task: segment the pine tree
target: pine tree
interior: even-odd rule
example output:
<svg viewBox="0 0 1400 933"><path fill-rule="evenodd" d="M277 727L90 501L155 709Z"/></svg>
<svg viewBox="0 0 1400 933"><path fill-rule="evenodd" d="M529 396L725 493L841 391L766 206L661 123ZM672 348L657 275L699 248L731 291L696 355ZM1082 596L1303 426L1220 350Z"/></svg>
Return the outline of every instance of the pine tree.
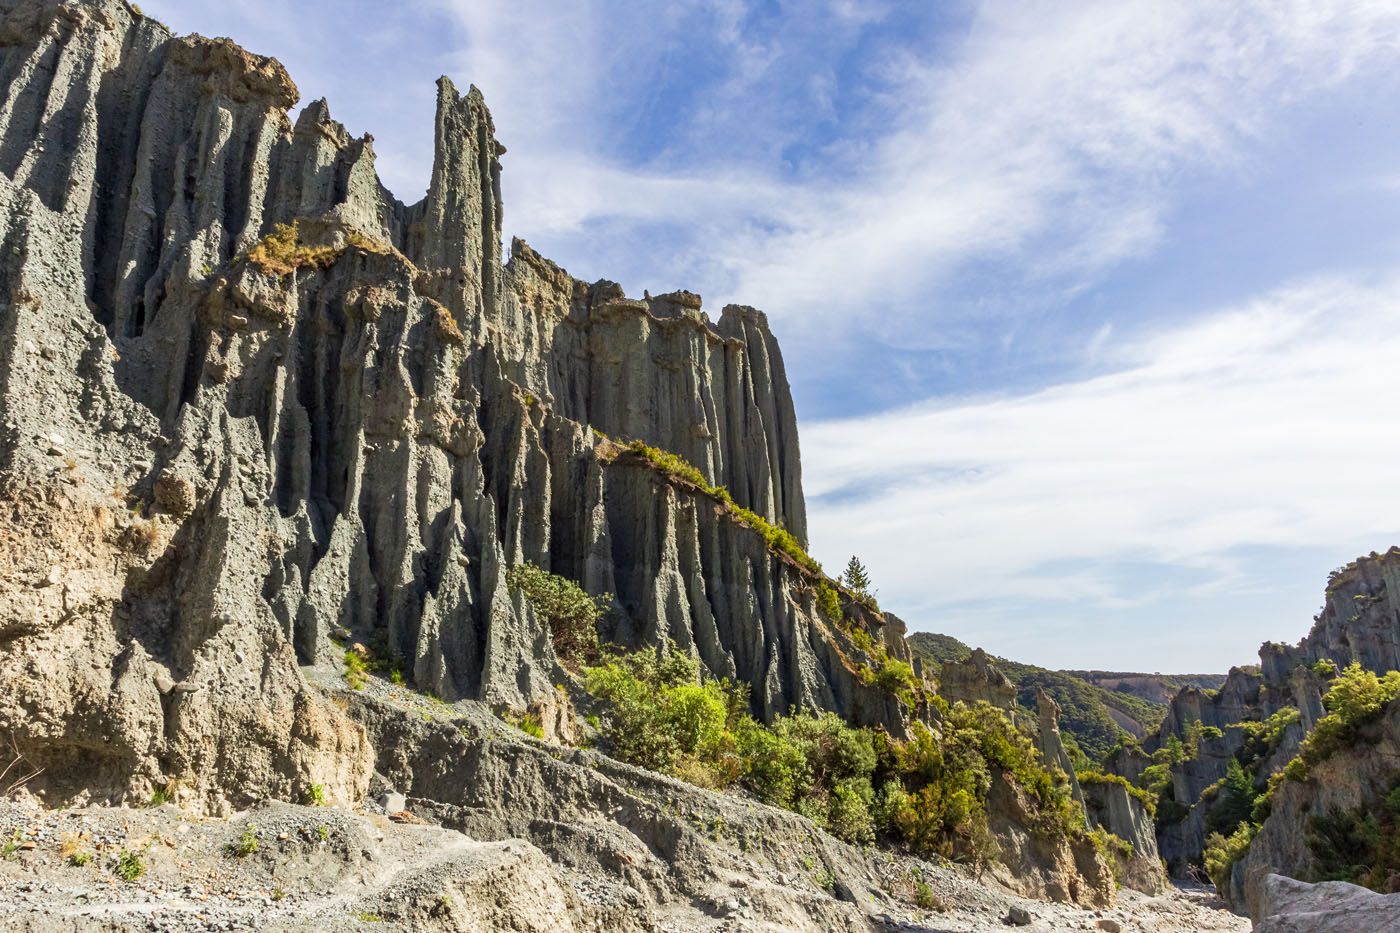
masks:
<svg viewBox="0 0 1400 933"><path fill-rule="evenodd" d="M850 559L839 581L850 590L860 596L869 596L871 581L866 569L858 557L853 555Z"/></svg>

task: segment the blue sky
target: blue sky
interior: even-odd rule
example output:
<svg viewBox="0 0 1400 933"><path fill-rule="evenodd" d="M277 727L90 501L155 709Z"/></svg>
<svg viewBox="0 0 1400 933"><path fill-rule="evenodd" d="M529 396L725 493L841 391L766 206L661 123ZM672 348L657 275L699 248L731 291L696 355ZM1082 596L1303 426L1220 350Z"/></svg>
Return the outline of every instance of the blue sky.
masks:
<svg viewBox="0 0 1400 933"><path fill-rule="evenodd" d="M836 568L854 551L868 563L884 604L918 629L948 632L997 653L1050 666L1207 672L1254 660L1260 641L1301 637L1318 607L1327 571L1355 556L1399 543L1400 263L1400 2L880 2L417 0L391 5L363 0L143 0L143 6L177 30L227 36L286 62L307 101L324 95L353 133L373 132L382 177L403 201L421 198L430 168L435 78L442 73L483 88L505 146L505 227L583 279L614 278L634 294L692 288L715 310L732 300L765 308L783 345L800 414L814 554Z"/></svg>

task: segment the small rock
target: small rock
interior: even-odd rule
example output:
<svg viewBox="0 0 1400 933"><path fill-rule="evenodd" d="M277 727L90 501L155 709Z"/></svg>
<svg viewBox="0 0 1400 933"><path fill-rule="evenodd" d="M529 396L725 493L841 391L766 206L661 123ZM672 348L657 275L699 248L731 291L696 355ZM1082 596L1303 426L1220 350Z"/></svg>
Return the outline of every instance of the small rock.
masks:
<svg viewBox="0 0 1400 933"><path fill-rule="evenodd" d="M1023 907L1019 906L1012 906L1009 910L1005 920L1008 925L1019 926L1028 926L1033 922L1033 918L1029 911Z"/></svg>
<svg viewBox="0 0 1400 933"><path fill-rule="evenodd" d="M57 585L61 580L62 568L58 565L52 565L43 579L38 585L40 587L47 587Z"/></svg>
<svg viewBox="0 0 1400 933"><path fill-rule="evenodd" d="M1105 933L1121 933L1122 927L1118 921L1106 918L1098 920L1096 925L1099 930L1105 931Z"/></svg>
<svg viewBox="0 0 1400 933"><path fill-rule="evenodd" d="M388 791L380 795L377 802L382 806L386 813L397 813L405 811L407 806L406 796L395 791Z"/></svg>
<svg viewBox="0 0 1400 933"><path fill-rule="evenodd" d="M157 479L154 489L154 494L157 504L176 517L185 517L193 512L197 499L197 492L193 483L181 476L171 468L165 468Z"/></svg>
<svg viewBox="0 0 1400 933"><path fill-rule="evenodd" d="M54 361L56 354L52 347L45 346L40 350L40 355L46 360Z"/></svg>

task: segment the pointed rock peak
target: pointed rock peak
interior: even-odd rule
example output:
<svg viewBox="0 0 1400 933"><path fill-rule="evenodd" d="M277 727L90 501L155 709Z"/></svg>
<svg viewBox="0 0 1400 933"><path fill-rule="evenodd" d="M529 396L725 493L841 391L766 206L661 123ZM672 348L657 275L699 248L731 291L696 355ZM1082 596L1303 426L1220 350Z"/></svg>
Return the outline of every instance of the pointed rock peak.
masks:
<svg viewBox="0 0 1400 933"><path fill-rule="evenodd" d="M327 138L338 148L343 148L351 142L350 134L342 124L332 119L329 106L324 97L306 105L297 117L294 131L299 135L318 134Z"/></svg>

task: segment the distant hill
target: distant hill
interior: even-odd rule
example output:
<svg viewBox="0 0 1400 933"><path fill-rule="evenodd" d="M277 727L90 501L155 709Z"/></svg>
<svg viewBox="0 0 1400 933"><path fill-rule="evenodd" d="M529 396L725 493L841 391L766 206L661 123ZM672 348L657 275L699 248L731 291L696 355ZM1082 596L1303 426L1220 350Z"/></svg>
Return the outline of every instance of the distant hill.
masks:
<svg viewBox="0 0 1400 933"><path fill-rule="evenodd" d="M1208 689L1219 688L1225 675L1171 675L1092 671L1057 671L996 657L996 664L1017 687L1019 704L1033 711L1036 687L1042 687L1053 696L1062 708L1061 726L1090 758L1098 761L1118 743L1121 732L1125 731L1139 738L1155 730L1166 713L1166 703L1184 686L1192 685ZM942 634L919 632L907 636L908 645L935 671L945 662L965 660L973 649L956 638Z"/></svg>

